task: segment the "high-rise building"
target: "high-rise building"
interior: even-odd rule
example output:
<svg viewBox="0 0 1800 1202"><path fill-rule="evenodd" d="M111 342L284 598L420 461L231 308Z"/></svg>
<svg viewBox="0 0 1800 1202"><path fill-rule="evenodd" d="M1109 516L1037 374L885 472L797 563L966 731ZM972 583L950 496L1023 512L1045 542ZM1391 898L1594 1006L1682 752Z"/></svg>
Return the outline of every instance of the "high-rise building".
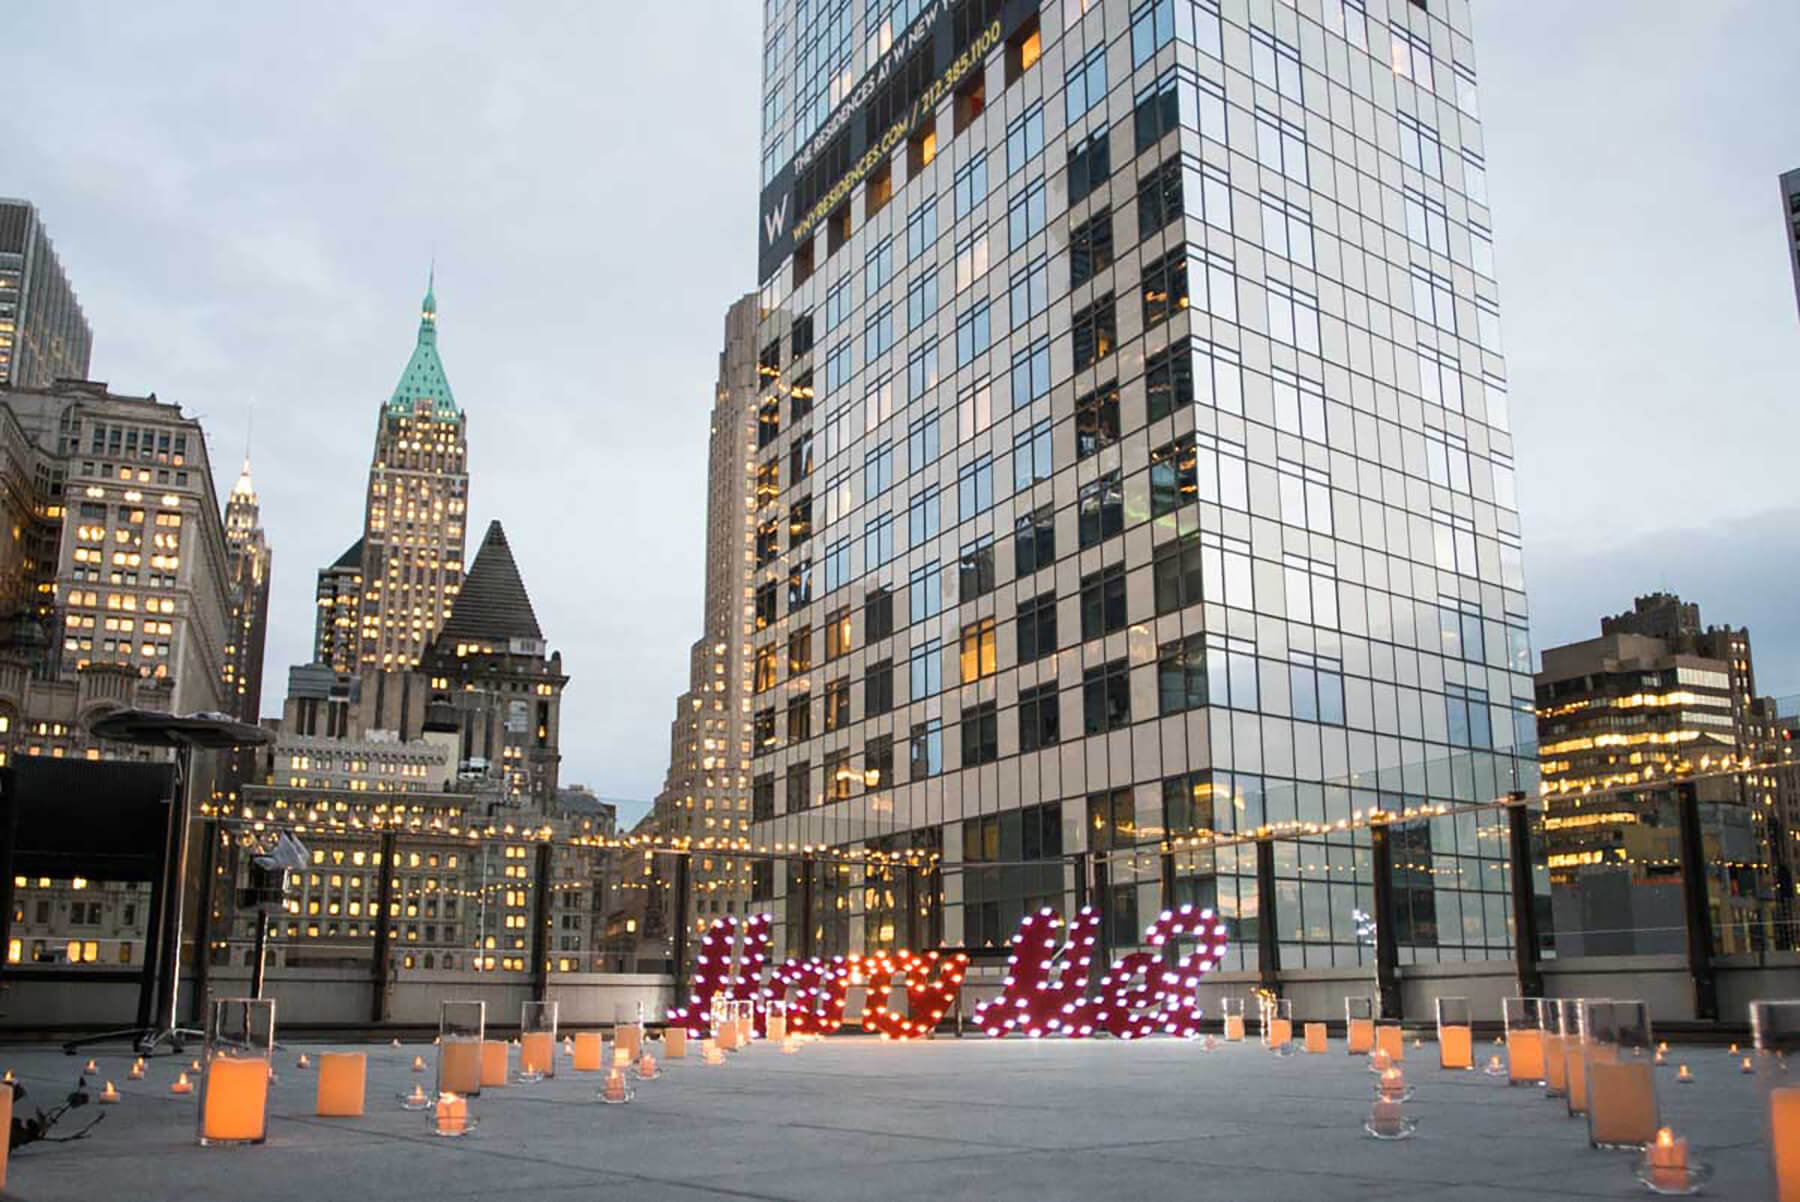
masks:
<svg viewBox="0 0 1800 1202"><path fill-rule="evenodd" d="M750 826L750 796L748 707L750 636L754 618L744 579L753 540L752 502L759 388L757 296L743 297L728 309L710 425L702 634L691 647L688 689L677 700L670 738L670 765L644 832L670 839L742 838ZM683 918L694 931L718 915L742 913L750 898L753 866L740 857L700 856L691 863L690 911ZM667 889L672 862L656 861L638 866L653 887ZM664 909L642 923L647 941L667 937Z"/></svg>
<svg viewBox="0 0 1800 1202"><path fill-rule="evenodd" d="M240 476L229 494L223 515L227 553L227 572L231 582L231 635L226 651L225 685L233 716L246 723L259 723L272 557L260 519L260 508L247 455Z"/></svg>
<svg viewBox="0 0 1800 1202"><path fill-rule="evenodd" d="M1701 626L1699 606L1663 592L1637 598L1633 610L1601 621L1601 637L1547 649L1536 682L1544 804L1543 828L1558 951L1563 955L1674 953L1685 950L1687 935L1682 885L1689 853L1705 874L1714 945L1722 953L1764 948L1786 907L1776 872L1790 857L1775 800L1781 788L1780 739L1772 700L1756 698L1749 630ZM1699 844L1683 849L1683 806L1694 803Z"/></svg>
<svg viewBox="0 0 1800 1202"><path fill-rule="evenodd" d="M48 390L0 392L0 446L13 426L32 446L32 499L20 508L34 517L22 568L29 610L16 615L8 659L0 665L0 751L50 755L120 753L119 748L101 748L87 735L86 720L105 705L131 705L181 712L236 710L236 695L226 684L234 632L227 540L201 426L174 403L110 393L102 383L62 380Z"/></svg>
<svg viewBox="0 0 1800 1202"><path fill-rule="evenodd" d="M1800 306L1800 167L1781 174L1780 180L1783 206L1784 227L1788 245L1791 267L1794 274L1797 306Z"/></svg>
<svg viewBox="0 0 1800 1202"><path fill-rule="evenodd" d="M780 956L907 944L1000 945L1030 907L1098 902L1115 948L1172 901L1217 904L1231 929L1228 969L1368 965L1355 913L1372 912L1370 836L1357 816L1533 790L1519 748L1533 738L1528 623L1468 1L930 0L828 9L806 0L765 4L763 188L758 215L761 379L752 560L753 843L912 854L922 876L830 857L781 864L768 889ZM1402 962L1510 957L1506 825L1469 814L1393 824L1396 935ZM1347 834L1278 844L1266 891L1251 847L1169 843L1343 821Z"/></svg>
<svg viewBox="0 0 1800 1202"><path fill-rule="evenodd" d="M458 409L438 353L434 288L427 287L415 349L392 396L382 405L368 487L362 550L357 665L362 668L392 670L413 667L451 611L462 578L468 481L464 414Z"/></svg>
<svg viewBox="0 0 1800 1202"><path fill-rule="evenodd" d="M355 671L359 663L360 607L364 539L359 538L332 564L317 572L314 649L313 662L330 666L340 674Z"/></svg>
<svg viewBox="0 0 1800 1202"><path fill-rule="evenodd" d="M85 379L89 369L92 335L78 300L34 205L24 200L0 199L0 388L46 390L58 379Z"/></svg>

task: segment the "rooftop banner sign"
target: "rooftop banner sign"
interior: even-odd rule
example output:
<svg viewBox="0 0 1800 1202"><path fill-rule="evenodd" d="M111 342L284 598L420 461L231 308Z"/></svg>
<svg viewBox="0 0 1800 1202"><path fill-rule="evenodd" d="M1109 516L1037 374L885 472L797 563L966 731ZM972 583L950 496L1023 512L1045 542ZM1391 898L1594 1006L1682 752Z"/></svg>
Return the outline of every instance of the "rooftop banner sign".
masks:
<svg viewBox="0 0 1800 1202"><path fill-rule="evenodd" d="M1133 952L1115 961L1090 990L1093 949L1102 917L1088 906L1069 924L1048 907L1026 917L1010 941L1012 950L1001 994L977 1008L975 1023L993 1037L1008 1035L1086 1037L1102 1033L1126 1040L1159 1034L1195 1036L1203 1015L1195 992L1202 979L1220 965L1227 947L1226 926L1214 911L1186 905L1159 915L1141 941L1158 950ZM831 1034L843 1026L849 989L858 985L866 990L861 1027L889 1039L920 1038L934 1031L956 999L969 964L965 953L895 951L769 963L769 916L756 914L740 923L734 915L716 920L703 938L688 1004L670 1015L669 1022L700 1038L710 1034L709 1012L715 998L753 1002L757 1030L764 1033L769 1002L785 1002L788 1030L798 1034ZM1171 967L1160 950L1175 939L1192 940L1194 949ZM907 1012L900 1015L889 1002L895 988L905 988Z"/></svg>

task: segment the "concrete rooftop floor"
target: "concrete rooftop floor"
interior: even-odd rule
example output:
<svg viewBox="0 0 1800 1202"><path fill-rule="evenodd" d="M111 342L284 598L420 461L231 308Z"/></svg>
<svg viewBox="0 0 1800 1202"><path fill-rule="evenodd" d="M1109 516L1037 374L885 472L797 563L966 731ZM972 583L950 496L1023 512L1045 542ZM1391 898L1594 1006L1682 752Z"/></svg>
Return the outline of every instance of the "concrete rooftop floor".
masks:
<svg viewBox="0 0 1800 1202"><path fill-rule="evenodd" d="M15 1152L4 1197L39 1202L245 1202L249 1200L639 1200L942 1198L1172 1198L1326 1202L1405 1198L1441 1202L1648 1197L1630 1175L1631 1154L1589 1150L1583 1122L1566 1118L1562 1101L1476 1073L1441 1073L1431 1044L1407 1054L1420 1131L1410 1142L1380 1143L1362 1133L1373 1081L1363 1058L1348 1057L1335 1039L1328 1055L1274 1057L1252 1042L1205 1053L1197 1043L940 1039L908 1046L843 1036L805 1046L794 1056L760 1043L711 1069L695 1058L670 1064L663 1079L640 1084L631 1106L594 1104L598 1075L573 1073L562 1059L555 1081L488 1091L470 1104L480 1128L464 1139L438 1139L394 1100L419 1080L409 1063L431 1045L371 1046L367 1116L349 1121L313 1117L315 1072L295 1069L293 1057L318 1045L288 1045L280 1057L267 1145L212 1149L194 1146L195 1102L166 1092L187 1056L155 1058L144 1081L125 1080L130 1056L102 1051L98 1067L126 1096L88 1140ZM1761 1122L1752 1081L1722 1049L1674 1047L1699 1078L1688 1087L1659 1072L1663 1116L1716 1171L1706 1195L1747 1201L1767 1197ZM23 1106L45 1105L72 1086L83 1061L52 1049L12 1047L0 1055L32 1093Z"/></svg>

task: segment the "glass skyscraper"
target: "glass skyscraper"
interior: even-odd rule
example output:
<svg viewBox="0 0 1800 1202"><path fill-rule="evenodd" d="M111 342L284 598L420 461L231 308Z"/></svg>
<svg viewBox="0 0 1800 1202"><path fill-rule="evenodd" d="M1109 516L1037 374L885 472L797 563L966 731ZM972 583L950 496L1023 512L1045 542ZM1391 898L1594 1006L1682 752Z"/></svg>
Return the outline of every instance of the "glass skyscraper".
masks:
<svg viewBox="0 0 1800 1202"><path fill-rule="evenodd" d="M1098 902L1116 950L1172 902L1217 904L1234 928L1229 968L1366 965L1373 857L1358 815L1497 798L1527 788L1534 695L1469 0L766 0L759 373L752 563L753 843L935 854L935 871L849 866L832 857L758 865L751 905L777 917L777 955L1004 942L1027 908ZM1402 964L1511 955L1505 815L1473 813L1393 825L1394 911ZM1264 869L1244 833L1285 832Z"/></svg>

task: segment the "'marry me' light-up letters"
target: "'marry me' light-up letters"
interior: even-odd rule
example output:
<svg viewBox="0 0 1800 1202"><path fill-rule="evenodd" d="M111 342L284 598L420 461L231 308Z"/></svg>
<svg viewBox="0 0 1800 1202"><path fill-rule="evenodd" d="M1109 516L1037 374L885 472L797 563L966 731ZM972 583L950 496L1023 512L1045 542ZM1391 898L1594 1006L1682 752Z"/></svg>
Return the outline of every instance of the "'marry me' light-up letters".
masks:
<svg viewBox="0 0 1800 1202"><path fill-rule="evenodd" d="M1195 1035L1202 1015L1195 991L1203 976L1218 967L1226 950L1226 926L1213 911L1187 905L1162 913L1146 931L1143 942L1159 950L1133 952L1113 962L1090 997L1093 952L1102 919L1092 907L1084 907L1070 924L1048 907L1025 917L1011 940L1012 951L1001 994L976 1009L975 1023L996 1038L1011 1033L1081 1037L1103 1032L1125 1040L1160 1033L1178 1036ZM755 1002L757 1030L764 1031L769 1001L786 1001L789 1031L828 1035L842 1027L850 987L867 989L861 1025L885 1038L909 1040L932 1032L956 999L970 963L964 952L895 952L769 962L769 917L757 914L742 921L730 916L716 920L703 937L688 1005L671 1013L669 1021L700 1037L708 1033L708 1012L715 996ZM1177 938L1193 941L1193 951L1170 966L1160 950ZM888 995L898 986L907 991L904 1015L891 1006Z"/></svg>

